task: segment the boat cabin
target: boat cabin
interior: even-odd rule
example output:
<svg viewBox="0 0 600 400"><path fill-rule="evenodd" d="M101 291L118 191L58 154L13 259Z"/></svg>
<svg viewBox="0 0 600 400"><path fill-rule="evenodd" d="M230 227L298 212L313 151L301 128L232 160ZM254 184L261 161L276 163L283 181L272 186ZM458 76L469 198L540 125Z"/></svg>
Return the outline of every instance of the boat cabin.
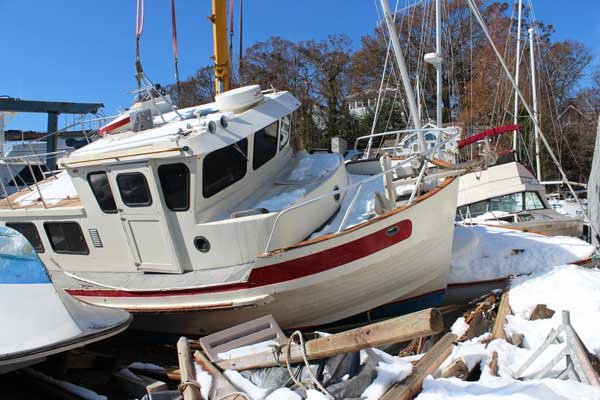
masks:
<svg viewBox="0 0 600 400"><path fill-rule="evenodd" d="M304 207L301 211L291 210L277 219L279 210L347 185L348 177L339 155L327 153L312 155L291 149L291 117L300 104L289 92L262 92L257 85L233 90L219 95L214 103L155 115L138 109L129 116L130 130L110 134L70 154L59 162L64 171L5 199L0 202L0 220L28 238L48 268L72 271L181 273L194 270L217 269L215 280L248 272L247 266L263 252L271 236L270 247L276 248L297 243L310 235L338 210L342 195L331 196Z"/></svg>

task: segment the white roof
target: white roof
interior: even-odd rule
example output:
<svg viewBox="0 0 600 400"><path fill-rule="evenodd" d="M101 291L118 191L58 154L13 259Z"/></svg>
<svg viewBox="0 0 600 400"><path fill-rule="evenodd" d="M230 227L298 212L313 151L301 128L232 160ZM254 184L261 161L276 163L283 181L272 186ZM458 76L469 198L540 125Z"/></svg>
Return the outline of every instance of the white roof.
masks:
<svg viewBox="0 0 600 400"><path fill-rule="evenodd" d="M191 154L201 154L209 152L236 142L246 137L295 110L301 103L286 91L266 94L263 100L255 106L238 114L218 111L215 103L211 103L179 110L179 114L183 116L183 120L174 112L165 113L162 117L154 117L155 127L139 132L128 131L106 136L78 150L61 160L62 165L68 166L73 163L86 162L114 157L119 157L125 154L147 153L178 149L187 146ZM210 121L216 121L217 131L213 134L208 131L208 125ZM222 127L219 122L224 115L228 122L227 127ZM198 113L202 114L199 118L195 117ZM162 122L163 117L167 122Z"/></svg>

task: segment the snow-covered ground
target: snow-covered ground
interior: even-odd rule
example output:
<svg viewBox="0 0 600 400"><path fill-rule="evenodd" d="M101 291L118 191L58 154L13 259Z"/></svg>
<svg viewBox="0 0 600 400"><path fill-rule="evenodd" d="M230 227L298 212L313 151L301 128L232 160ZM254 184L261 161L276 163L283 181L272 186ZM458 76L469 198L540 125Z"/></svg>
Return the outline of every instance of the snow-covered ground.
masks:
<svg viewBox="0 0 600 400"><path fill-rule="evenodd" d="M422 393L416 399L423 400L454 399L554 399L600 399L600 390L572 380L567 381L552 379L567 367L563 358L544 379L527 379L533 376L563 348L565 344L552 344L533 365L526 370L524 380L516 380L513 375L542 343L552 328L557 328L561 322L561 310L569 310L571 314L571 323L589 350L596 355L600 355L600 338L597 333L600 328L600 271L596 269L589 269L573 265L562 265L544 270L538 270L530 276L518 277L511 282L510 303L514 315L508 316L505 331L509 338L514 334L524 334L523 348L515 346L503 339L497 339L485 344L486 339L490 339L488 333L463 343L458 343L450 356L444 363L441 368L448 366L459 358L470 368L479 363L482 371L480 379L474 382L467 382L454 378L434 378L430 376L425 380ZM530 321L529 316L536 304L545 304L556 312L552 318ZM495 350L498 356L498 376L494 376L490 371L489 365Z"/></svg>
<svg viewBox="0 0 600 400"><path fill-rule="evenodd" d="M456 225L453 246L449 283L461 283L483 281L503 278L513 275L526 274L558 265L572 263L588 258L594 253L594 247L586 242L576 238L563 236L552 237L502 228L479 225L468 226Z"/></svg>

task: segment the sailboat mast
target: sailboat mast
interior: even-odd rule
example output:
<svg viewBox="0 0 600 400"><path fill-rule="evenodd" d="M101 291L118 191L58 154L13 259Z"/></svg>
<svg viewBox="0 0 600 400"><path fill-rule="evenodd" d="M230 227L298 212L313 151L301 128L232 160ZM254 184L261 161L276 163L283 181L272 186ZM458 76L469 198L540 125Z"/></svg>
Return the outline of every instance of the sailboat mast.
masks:
<svg viewBox="0 0 600 400"><path fill-rule="evenodd" d="M212 14L209 18L213 24L214 54L215 90L216 94L229 90L230 86L231 72L231 66L228 46L226 14L227 14L227 0L212 0Z"/></svg>
<svg viewBox="0 0 600 400"><path fill-rule="evenodd" d="M534 141L535 149L536 177L538 181L541 181L540 156L539 147L539 116L537 98L536 71L535 59L534 54L534 43L533 39L534 33L533 27L528 29L529 36L530 58L531 79L532 91L532 96L534 120Z"/></svg>
<svg viewBox="0 0 600 400"><path fill-rule="evenodd" d="M418 111L414 94L410 81L402 51L400 45L397 31L396 30L393 17L390 10L388 0L380 0L384 14L384 19L385 21L401 76L406 97L414 127L417 132L417 136L421 153L427 151L423 133L421 122L419 118Z"/></svg>
<svg viewBox="0 0 600 400"><path fill-rule="evenodd" d="M442 67L441 62L442 58L441 37L441 0L435 0L436 22L436 52L440 61L436 64L436 118L437 116L436 124L438 128L442 128Z"/></svg>
<svg viewBox="0 0 600 400"><path fill-rule="evenodd" d="M518 0L518 12L517 35L515 67L515 81L518 86L519 82L520 57L521 37L522 11L522 0ZM514 105L513 124L516 125L518 124L518 95L515 91ZM513 132L513 151L517 150L518 135L518 131Z"/></svg>
<svg viewBox="0 0 600 400"><path fill-rule="evenodd" d="M437 128L442 128L442 114L443 110L442 87L442 60L441 27L441 0L435 0L436 24L436 50L437 58L436 56L437 63L435 64L436 72L436 124ZM436 143L438 157L442 157L442 146L440 146L442 139L442 134L438 130Z"/></svg>

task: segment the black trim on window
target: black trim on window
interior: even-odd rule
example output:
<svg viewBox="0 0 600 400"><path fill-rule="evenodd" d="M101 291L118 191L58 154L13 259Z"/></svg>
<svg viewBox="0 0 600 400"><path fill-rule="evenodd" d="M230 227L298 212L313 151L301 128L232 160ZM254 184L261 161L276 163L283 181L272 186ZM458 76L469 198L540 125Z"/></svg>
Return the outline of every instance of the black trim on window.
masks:
<svg viewBox="0 0 600 400"><path fill-rule="evenodd" d="M218 193L240 180L246 175L248 158L247 159L248 140L245 138L236 143L214 151L205 156L203 162L203 197L208 198Z"/></svg>
<svg viewBox="0 0 600 400"><path fill-rule="evenodd" d="M258 131L254 133L253 163L253 169L255 170L259 168L275 157L278 149L277 145L278 139L278 134L279 120Z"/></svg>
<svg viewBox="0 0 600 400"><path fill-rule="evenodd" d="M116 180L123 203L129 207L144 207L152 205L152 199L146 178L143 173L135 172L125 173L118 174Z"/></svg>
<svg viewBox="0 0 600 400"><path fill-rule="evenodd" d="M103 171L98 171L96 172L92 172L87 175L87 180L101 210L106 213L117 213L117 208L108 178L107 173Z"/></svg>
<svg viewBox="0 0 600 400"><path fill-rule="evenodd" d="M84 236L79 224L75 222L44 222L44 228L54 252L60 254L66 254L89 255L89 250Z"/></svg>
<svg viewBox="0 0 600 400"><path fill-rule="evenodd" d="M45 250L37 229L35 225L30 222L18 223L5 223L6 226L13 229L18 232L26 238L32 246L37 253L44 253Z"/></svg>
<svg viewBox="0 0 600 400"><path fill-rule="evenodd" d="M164 164L158 167L158 174L166 204L169 209L173 211L186 211L189 209L190 187L190 175L188 167L182 163L176 163L174 164Z"/></svg>

